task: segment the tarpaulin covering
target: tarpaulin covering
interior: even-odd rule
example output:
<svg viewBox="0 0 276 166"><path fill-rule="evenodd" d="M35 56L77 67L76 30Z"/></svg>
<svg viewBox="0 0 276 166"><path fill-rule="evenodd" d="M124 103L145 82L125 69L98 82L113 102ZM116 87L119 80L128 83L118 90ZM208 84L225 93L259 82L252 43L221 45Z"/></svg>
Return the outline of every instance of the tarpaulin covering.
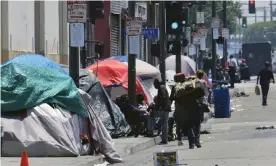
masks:
<svg viewBox="0 0 276 166"><path fill-rule="evenodd" d="M196 62L187 56L181 56L181 71L187 76L194 75L196 72ZM176 68L176 58L175 60L176 56L174 55L172 55L168 57L165 60L166 67L166 71L169 70L175 70Z"/></svg>
<svg viewBox="0 0 276 166"><path fill-rule="evenodd" d="M100 119L96 114L91 104L92 98L86 92L79 90L80 95L85 104L85 108L87 109L89 119L80 116L76 114L72 115L69 111L65 111L61 108L57 107L52 107L47 104L43 104L32 109L26 110L28 112L25 116L21 114L17 115L12 112L8 112L2 114L1 121L4 131L2 152L2 156L17 157L21 156L22 151L27 150L29 157L66 157L84 155L88 154L90 152L91 146L105 156L107 161L112 164L122 162L121 158L115 149L114 142L105 128ZM80 135L87 135L89 141L83 145ZM88 119L89 123L86 123Z"/></svg>
<svg viewBox="0 0 276 166"><path fill-rule="evenodd" d="M8 61L4 64L9 63L18 63L30 66L38 66L42 67L51 68L56 70L67 75L68 75L63 69L60 65L44 56L37 54L21 54L23 55L19 55Z"/></svg>
<svg viewBox="0 0 276 166"><path fill-rule="evenodd" d="M136 75L139 76L143 81L143 78L149 77L152 78L159 78L161 74L160 73L159 69L155 67L150 64L139 59L136 59ZM128 56L121 55L119 56L113 56L107 59L112 59L117 60L126 64L127 66L128 64Z"/></svg>
<svg viewBox="0 0 276 166"><path fill-rule="evenodd" d="M20 157L22 152L26 149L29 157L62 157L77 156L81 155L88 154L90 146L84 147L81 143L80 134L84 134L89 135L87 125L84 118L76 114L72 116L69 111L64 111L58 108L53 108L47 104L42 104L31 109L25 110L20 112L10 112L2 113L1 118L1 122L3 127L4 133L2 151L2 156L13 157Z"/></svg>
<svg viewBox="0 0 276 166"><path fill-rule="evenodd" d="M93 100L90 95L89 95L85 92L81 90L80 91L81 95L84 101L88 112L91 129L91 136L93 140L96 140L93 143L93 147L101 153L104 154L105 158L108 162L112 164L115 163L120 163L122 162L122 158L119 155L115 149L115 144L113 140L104 126L100 119L95 112L95 110L93 108L92 102Z"/></svg>
<svg viewBox="0 0 276 166"><path fill-rule="evenodd" d="M79 94L76 86L71 77L53 69L49 68L42 67L36 66L30 66L12 62L1 65L1 104L1 112L14 111L31 108L35 107L43 103L55 103L64 108L79 115L87 117L87 113L85 110L84 104Z"/></svg>
<svg viewBox="0 0 276 166"><path fill-rule="evenodd" d="M121 137L127 135L130 131L130 127L127 122L124 116L124 115L119 108L111 99L108 95L104 88L97 78L91 71L83 69L80 69L79 78L79 88L84 91L88 93L91 97L92 99L90 103L93 109L96 114L102 121L105 127L108 131L111 136L114 137ZM64 67L65 71L69 71L69 69Z"/></svg>
<svg viewBox="0 0 276 166"><path fill-rule="evenodd" d="M116 85L119 85L123 87L127 90L128 88L128 67L124 64L123 63L116 60L104 60L99 62L97 63L99 64L94 64L90 66L87 67L87 69L93 72L98 78L104 87ZM136 93L143 93L146 97L146 102L148 102L148 100L147 96L143 90L142 84L141 83L137 77L136 79Z"/></svg>

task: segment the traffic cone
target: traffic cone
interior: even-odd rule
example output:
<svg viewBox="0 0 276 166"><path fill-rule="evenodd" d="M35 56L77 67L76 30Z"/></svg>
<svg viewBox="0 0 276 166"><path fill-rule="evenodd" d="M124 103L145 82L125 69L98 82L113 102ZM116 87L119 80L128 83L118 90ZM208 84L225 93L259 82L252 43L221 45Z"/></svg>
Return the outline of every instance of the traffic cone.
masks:
<svg viewBox="0 0 276 166"><path fill-rule="evenodd" d="M29 166L28 158L26 150L23 152L22 153L20 166Z"/></svg>

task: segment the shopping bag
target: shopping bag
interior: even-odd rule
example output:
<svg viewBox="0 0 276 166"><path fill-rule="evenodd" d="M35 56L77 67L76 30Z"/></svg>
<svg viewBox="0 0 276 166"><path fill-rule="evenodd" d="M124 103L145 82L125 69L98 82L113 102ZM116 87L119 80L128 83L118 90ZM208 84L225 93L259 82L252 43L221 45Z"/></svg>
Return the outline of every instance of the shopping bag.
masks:
<svg viewBox="0 0 276 166"><path fill-rule="evenodd" d="M258 85L256 85L255 88L255 93L256 95L260 95L260 90Z"/></svg>

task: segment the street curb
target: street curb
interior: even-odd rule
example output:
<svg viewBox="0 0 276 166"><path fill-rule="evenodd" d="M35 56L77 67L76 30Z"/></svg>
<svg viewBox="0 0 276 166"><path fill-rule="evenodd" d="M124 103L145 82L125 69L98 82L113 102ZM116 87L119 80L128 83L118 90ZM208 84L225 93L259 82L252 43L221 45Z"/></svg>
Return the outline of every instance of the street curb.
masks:
<svg viewBox="0 0 276 166"><path fill-rule="evenodd" d="M102 154L101 156L99 156L96 158L90 161L80 164L76 165L79 166L93 166L97 164L101 164L105 162L105 158Z"/></svg>
<svg viewBox="0 0 276 166"><path fill-rule="evenodd" d="M133 146L126 146L124 149L126 155L130 155L143 150L148 149L156 145L159 145L157 144L161 141L161 137L159 136L156 137L149 140Z"/></svg>

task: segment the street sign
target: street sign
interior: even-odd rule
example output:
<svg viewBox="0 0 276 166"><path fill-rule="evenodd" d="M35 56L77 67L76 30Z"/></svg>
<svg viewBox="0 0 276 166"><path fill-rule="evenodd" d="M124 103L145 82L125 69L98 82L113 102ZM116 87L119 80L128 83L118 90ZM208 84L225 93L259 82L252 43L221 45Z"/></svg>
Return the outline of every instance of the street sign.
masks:
<svg viewBox="0 0 276 166"><path fill-rule="evenodd" d="M140 43L139 36L129 36L129 54L134 54L138 56L140 55Z"/></svg>
<svg viewBox="0 0 276 166"><path fill-rule="evenodd" d="M197 12L197 24L204 23L204 12Z"/></svg>
<svg viewBox="0 0 276 166"><path fill-rule="evenodd" d="M222 37L226 38L224 39L229 39L229 29L227 28L222 28Z"/></svg>
<svg viewBox="0 0 276 166"><path fill-rule="evenodd" d="M213 39L218 39L219 37L219 33L218 28L213 28Z"/></svg>
<svg viewBox="0 0 276 166"><path fill-rule="evenodd" d="M167 53L174 54L175 55L181 51L181 45L180 41L167 41Z"/></svg>
<svg viewBox="0 0 276 166"><path fill-rule="evenodd" d="M200 33L194 33L193 36L193 44L198 45L202 44L201 43L201 37Z"/></svg>
<svg viewBox="0 0 276 166"><path fill-rule="evenodd" d="M200 50L204 51L205 49L206 51L206 38L205 37L201 37L200 42L201 42L200 45Z"/></svg>
<svg viewBox="0 0 276 166"><path fill-rule="evenodd" d="M70 23L83 23L87 21L87 2L85 1L67 1L67 22Z"/></svg>
<svg viewBox="0 0 276 166"><path fill-rule="evenodd" d="M200 27L199 31L201 36L201 37L205 37L206 38L208 34L208 28L206 27Z"/></svg>
<svg viewBox="0 0 276 166"><path fill-rule="evenodd" d="M145 37L147 39L158 39L159 37L159 29L157 28L144 28L142 31L142 33Z"/></svg>
<svg viewBox="0 0 276 166"><path fill-rule="evenodd" d="M141 35L142 33L142 26L143 22L142 18L138 17L139 18L134 18L126 21L126 35L131 36Z"/></svg>
<svg viewBox="0 0 276 166"><path fill-rule="evenodd" d="M71 23L70 26L70 47L83 47L84 45L84 24L82 23Z"/></svg>
<svg viewBox="0 0 276 166"><path fill-rule="evenodd" d="M212 28L219 28L220 26L220 19L214 18L212 20Z"/></svg>

